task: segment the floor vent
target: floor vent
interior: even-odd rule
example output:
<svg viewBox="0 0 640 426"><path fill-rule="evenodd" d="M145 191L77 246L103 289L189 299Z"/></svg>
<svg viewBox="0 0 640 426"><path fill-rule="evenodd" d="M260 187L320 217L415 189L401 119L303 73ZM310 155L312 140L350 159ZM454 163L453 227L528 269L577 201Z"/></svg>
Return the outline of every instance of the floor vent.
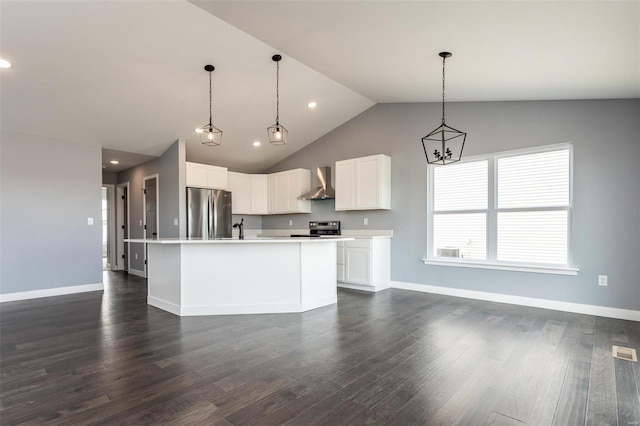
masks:
<svg viewBox="0 0 640 426"><path fill-rule="evenodd" d="M636 350L631 348L623 347L614 345L612 348L612 353L613 357L621 359L630 361L637 362L637 357Z"/></svg>

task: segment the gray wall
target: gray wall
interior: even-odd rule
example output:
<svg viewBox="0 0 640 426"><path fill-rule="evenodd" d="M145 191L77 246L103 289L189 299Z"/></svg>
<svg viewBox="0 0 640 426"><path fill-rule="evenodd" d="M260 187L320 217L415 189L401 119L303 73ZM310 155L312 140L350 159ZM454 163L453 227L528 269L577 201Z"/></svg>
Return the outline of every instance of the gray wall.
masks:
<svg viewBox="0 0 640 426"><path fill-rule="evenodd" d="M243 224L245 230L262 230L262 216L248 215L237 215L233 214L232 219L233 223L239 223L243 218L244 220ZM239 234L239 230L234 228L232 231L233 238L236 238Z"/></svg>
<svg viewBox="0 0 640 426"><path fill-rule="evenodd" d="M101 150L99 146L71 142L47 137L4 132L1 136L0 181L0 293L4 294L70 286L102 283L101 244ZM89 217L94 219L93 227L86 224Z"/></svg>
<svg viewBox="0 0 640 426"><path fill-rule="evenodd" d="M390 155L392 159L392 211L335 213L333 201L313 202L311 214L264 216L263 228L287 228L289 218L294 221L293 227L305 227L310 219L341 219L345 229L393 229L391 262L392 280L397 281L628 309L640 310L640 119L640 99L625 100L447 103L447 123L468 133L465 156L566 142L574 143L574 198L571 234L573 265L581 269L577 276L566 276L424 265L420 260L427 255L426 215L427 211L427 169L420 138L437 126L441 115L441 104L378 104L268 170L272 172L298 167L335 166L334 161L379 153ZM598 287L597 281L598 274L609 275L609 287ZM364 216L369 219L369 226L362 225Z"/></svg>
<svg viewBox="0 0 640 426"><path fill-rule="evenodd" d="M160 238L175 238L186 235L185 218L186 213L184 185L185 174L184 172L185 144L184 140L178 140L168 148L162 156L138 166L119 172L117 180L118 184L129 182L130 238L144 238L143 227L141 223L143 219L143 192L144 178L158 173L159 195L159 222L158 233ZM130 267L140 271L144 271L144 244L131 244L130 259ZM174 219L178 219L178 226L174 225Z"/></svg>
<svg viewBox="0 0 640 426"><path fill-rule="evenodd" d="M102 183L103 185L107 184L111 184L115 185L117 182L117 173L113 172L102 171Z"/></svg>

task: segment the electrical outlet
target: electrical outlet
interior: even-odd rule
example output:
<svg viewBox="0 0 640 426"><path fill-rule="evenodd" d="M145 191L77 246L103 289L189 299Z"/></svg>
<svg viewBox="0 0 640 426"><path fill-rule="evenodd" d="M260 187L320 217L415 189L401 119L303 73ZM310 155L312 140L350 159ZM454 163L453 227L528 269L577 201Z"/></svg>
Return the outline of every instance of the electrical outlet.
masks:
<svg viewBox="0 0 640 426"><path fill-rule="evenodd" d="M368 218L365 217L363 220L363 224L366 225L368 225Z"/></svg>
<svg viewBox="0 0 640 426"><path fill-rule="evenodd" d="M289 226L292 226L293 225L293 221L291 220L289 220Z"/></svg>
<svg viewBox="0 0 640 426"><path fill-rule="evenodd" d="M601 286L608 286L608 277L605 275L599 275L598 278L598 285Z"/></svg>
<svg viewBox="0 0 640 426"><path fill-rule="evenodd" d="M179 223L178 218L174 218L174 225L177 226L178 226Z"/></svg>

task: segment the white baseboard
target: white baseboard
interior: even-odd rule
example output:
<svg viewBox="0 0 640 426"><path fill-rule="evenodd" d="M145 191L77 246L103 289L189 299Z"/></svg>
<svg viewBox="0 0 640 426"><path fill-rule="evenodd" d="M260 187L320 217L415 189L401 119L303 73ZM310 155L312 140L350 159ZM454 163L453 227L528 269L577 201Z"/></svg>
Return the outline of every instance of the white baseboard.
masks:
<svg viewBox="0 0 640 426"><path fill-rule="evenodd" d="M180 315L180 306L176 304L151 296L148 296L147 301L148 304L176 315Z"/></svg>
<svg viewBox="0 0 640 426"><path fill-rule="evenodd" d="M0 303L5 302L24 300L47 297L48 297L95 291L104 291L104 283L98 283L92 284L44 289L35 290L23 292L0 294Z"/></svg>
<svg viewBox="0 0 640 426"><path fill-rule="evenodd" d="M337 292L330 296L322 298L307 301L302 303L300 307L300 312L304 312L337 303Z"/></svg>
<svg viewBox="0 0 640 426"><path fill-rule="evenodd" d="M259 314L282 313L298 313L337 303L337 297L329 297L308 302L304 305L298 304L249 305L211 305L189 306L181 306L149 295L146 302L150 305L179 316L227 315L244 314Z"/></svg>
<svg viewBox="0 0 640 426"><path fill-rule="evenodd" d="M131 268L129 268L128 273L142 278L146 278L145 273L144 271Z"/></svg>
<svg viewBox="0 0 640 426"><path fill-rule="evenodd" d="M337 286L340 288L343 288L356 290L370 292L377 292L385 289L390 288L390 282L383 285L375 286L361 285L338 282Z"/></svg>
<svg viewBox="0 0 640 426"><path fill-rule="evenodd" d="M337 285L338 288L343 288L356 290L361 291L371 292L373 293L377 291L374 287L361 285L357 285L340 282L338 282Z"/></svg>
<svg viewBox="0 0 640 426"><path fill-rule="evenodd" d="M302 311L300 304L275 304L273 305L215 305L193 306L184 306L180 308L180 316L186 316L215 315L257 314L284 313L298 313Z"/></svg>
<svg viewBox="0 0 640 426"><path fill-rule="evenodd" d="M493 293L453 288L392 281L390 286L393 288L459 297L502 303L576 313L590 315L627 320L636 321L640 322L640 311L574 303L534 298Z"/></svg>

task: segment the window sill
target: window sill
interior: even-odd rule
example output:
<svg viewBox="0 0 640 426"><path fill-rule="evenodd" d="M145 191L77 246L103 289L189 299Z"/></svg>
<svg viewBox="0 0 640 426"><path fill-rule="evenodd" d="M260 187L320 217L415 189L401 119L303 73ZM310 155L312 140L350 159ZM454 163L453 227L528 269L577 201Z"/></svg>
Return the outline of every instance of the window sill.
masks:
<svg viewBox="0 0 640 426"><path fill-rule="evenodd" d="M577 275L579 270L578 268L545 266L544 267L517 265L508 265L502 264L461 261L422 259L423 263L427 265L444 266L485 269L514 271L562 275Z"/></svg>

